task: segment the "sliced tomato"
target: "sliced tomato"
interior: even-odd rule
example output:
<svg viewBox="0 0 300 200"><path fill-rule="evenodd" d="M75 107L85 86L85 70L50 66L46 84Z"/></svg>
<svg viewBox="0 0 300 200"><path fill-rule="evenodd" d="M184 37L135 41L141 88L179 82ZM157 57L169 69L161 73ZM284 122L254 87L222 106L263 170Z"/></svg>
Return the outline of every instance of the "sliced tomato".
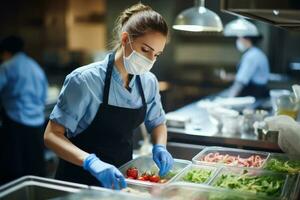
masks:
<svg viewBox="0 0 300 200"><path fill-rule="evenodd" d="M161 179L157 182L160 183L165 183L169 180L165 179Z"/></svg>
<svg viewBox="0 0 300 200"><path fill-rule="evenodd" d="M136 179L142 181L148 181L144 178L146 177L141 176Z"/></svg>
<svg viewBox="0 0 300 200"><path fill-rule="evenodd" d="M157 182L155 183L159 182L160 178L159 176L153 175L149 177L150 182Z"/></svg>
<svg viewBox="0 0 300 200"><path fill-rule="evenodd" d="M145 180L149 180L149 179L151 175L150 175L147 173L143 173L142 176Z"/></svg>

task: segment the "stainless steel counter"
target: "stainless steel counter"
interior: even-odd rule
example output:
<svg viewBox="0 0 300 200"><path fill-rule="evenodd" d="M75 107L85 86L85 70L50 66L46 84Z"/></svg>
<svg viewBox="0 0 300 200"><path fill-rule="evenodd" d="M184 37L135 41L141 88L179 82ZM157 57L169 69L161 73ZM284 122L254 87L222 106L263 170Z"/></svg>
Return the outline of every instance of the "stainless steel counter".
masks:
<svg viewBox="0 0 300 200"><path fill-rule="evenodd" d="M193 144L209 146L215 145L218 146L234 147L241 148L257 150L261 150L275 152L281 152L281 151L277 143L272 142L268 141L259 140L254 132L250 133L226 134L220 133L217 128L209 119L209 115L206 110L201 108L197 107L196 102L186 106L173 112L173 113L182 117L188 117L192 120L188 123L186 123L185 128L180 128L168 127L168 141L175 142Z"/></svg>
<svg viewBox="0 0 300 200"><path fill-rule="evenodd" d="M6 184L0 187L0 199L3 200L34 200L51 199L57 197L64 196L73 193L77 193L83 190L87 190L89 187L86 185L61 181L52 179L45 178L34 176L24 176L16 180Z"/></svg>

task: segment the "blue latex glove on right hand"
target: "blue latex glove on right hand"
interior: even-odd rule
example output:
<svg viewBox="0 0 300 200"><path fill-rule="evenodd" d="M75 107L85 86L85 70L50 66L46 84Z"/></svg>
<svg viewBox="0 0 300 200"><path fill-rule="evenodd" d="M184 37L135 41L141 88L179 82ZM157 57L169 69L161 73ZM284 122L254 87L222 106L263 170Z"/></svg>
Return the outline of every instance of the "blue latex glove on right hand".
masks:
<svg viewBox="0 0 300 200"><path fill-rule="evenodd" d="M160 170L159 173L160 176L162 176L166 175L173 166L174 162L174 161L170 153L169 153L164 145L155 144L152 149L153 159L156 164Z"/></svg>
<svg viewBox="0 0 300 200"><path fill-rule="evenodd" d="M101 182L102 186L106 188L112 188L118 190L122 189L127 187L124 176L122 174L117 168L112 165L109 164L102 161L94 154L89 154L84 160L83 164L83 168L88 171Z"/></svg>

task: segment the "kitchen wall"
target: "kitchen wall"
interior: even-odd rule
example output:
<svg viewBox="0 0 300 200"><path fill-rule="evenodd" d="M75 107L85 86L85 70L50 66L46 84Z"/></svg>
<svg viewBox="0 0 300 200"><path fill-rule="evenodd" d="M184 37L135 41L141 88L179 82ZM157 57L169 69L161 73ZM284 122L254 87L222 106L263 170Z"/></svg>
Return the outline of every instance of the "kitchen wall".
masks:
<svg viewBox="0 0 300 200"><path fill-rule="evenodd" d="M106 50L106 8L106 1L104 0L31 0L24 1L18 0L5 0L0 2L0 38L12 34L20 35L25 41L25 49L27 53L38 61L47 73L50 84L56 84L60 87L64 78L69 72L78 67L88 63L93 59L94 55L100 54Z"/></svg>
<svg viewBox="0 0 300 200"><path fill-rule="evenodd" d="M65 75L75 68L93 61L96 57L109 49L108 47L113 35L114 22L120 12L130 5L139 2L135 0L115 0L111 1L105 0L29 0L25 1L17 0L3 0L0 4L0 37L13 33L21 34L27 42L27 52L40 62L45 69L53 83L61 85ZM172 104L167 106L170 110L178 107L207 95L217 92L230 85L230 81L222 80L222 72L235 72L236 65L241 55L236 49L234 38L227 38L215 33L186 33L173 30L171 28L176 16L184 9L190 7L194 4L194 0L143 0L142 2L151 6L164 16L170 28L170 42L166 47L164 52L155 65L153 71L160 81L167 81L170 87L163 94L164 98L168 98ZM288 74L289 62L299 59L300 51L300 45L295 45L300 43L300 33L289 32L260 22L254 22L265 37L260 46L269 56L272 72ZM237 17L219 11L219 0L206 0L206 6L217 13L221 18L224 25Z"/></svg>

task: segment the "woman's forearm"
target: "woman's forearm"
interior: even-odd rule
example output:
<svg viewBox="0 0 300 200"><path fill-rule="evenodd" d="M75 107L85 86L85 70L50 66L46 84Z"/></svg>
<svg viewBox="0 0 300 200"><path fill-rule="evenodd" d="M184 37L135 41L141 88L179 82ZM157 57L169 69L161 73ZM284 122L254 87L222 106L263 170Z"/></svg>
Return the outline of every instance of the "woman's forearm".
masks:
<svg viewBox="0 0 300 200"><path fill-rule="evenodd" d="M59 157L76 165L81 166L82 166L83 162L83 161L88 154L88 153L80 149L76 146L70 142L70 140L64 136L65 129L60 125L50 120L45 131L44 136L44 141L46 146L50 149L54 151Z"/></svg>
<svg viewBox="0 0 300 200"><path fill-rule="evenodd" d="M231 86L229 90L228 97L234 97L238 96L244 87L245 86L241 83L237 81L235 81L232 86Z"/></svg>
<svg viewBox="0 0 300 200"><path fill-rule="evenodd" d="M151 135L152 137L152 143L155 144L159 144L166 145L167 141L167 128L165 124L162 124L154 128Z"/></svg>

